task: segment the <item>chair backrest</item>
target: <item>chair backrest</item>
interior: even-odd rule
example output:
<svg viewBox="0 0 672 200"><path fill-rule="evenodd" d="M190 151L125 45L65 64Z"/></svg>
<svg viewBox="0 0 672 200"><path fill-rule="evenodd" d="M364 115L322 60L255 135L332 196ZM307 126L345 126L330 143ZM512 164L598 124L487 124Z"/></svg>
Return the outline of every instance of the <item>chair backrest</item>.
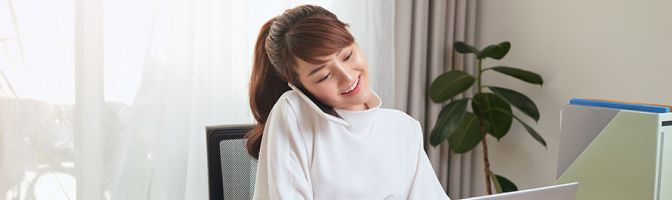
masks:
<svg viewBox="0 0 672 200"><path fill-rule="evenodd" d="M254 192L254 187L256 176L256 172L257 162L247 154L243 137L252 127L252 125L225 125L221 126L206 126L209 185L209 195L211 200L243 200L252 199Z"/></svg>

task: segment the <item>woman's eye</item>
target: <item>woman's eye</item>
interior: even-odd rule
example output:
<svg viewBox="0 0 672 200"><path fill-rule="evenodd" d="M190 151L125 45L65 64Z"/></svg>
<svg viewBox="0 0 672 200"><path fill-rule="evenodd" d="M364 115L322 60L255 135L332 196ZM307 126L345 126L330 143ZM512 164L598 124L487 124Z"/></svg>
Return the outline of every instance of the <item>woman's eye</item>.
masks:
<svg viewBox="0 0 672 200"><path fill-rule="evenodd" d="M323 81L327 79L330 75L332 73L328 73L328 74L324 76L324 77L319 80L318 79L318 83Z"/></svg>
<svg viewBox="0 0 672 200"><path fill-rule="evenodd" d="M351 57L353 53L351 50L349 54L344 60L344 61L348 61Z"/></svg>

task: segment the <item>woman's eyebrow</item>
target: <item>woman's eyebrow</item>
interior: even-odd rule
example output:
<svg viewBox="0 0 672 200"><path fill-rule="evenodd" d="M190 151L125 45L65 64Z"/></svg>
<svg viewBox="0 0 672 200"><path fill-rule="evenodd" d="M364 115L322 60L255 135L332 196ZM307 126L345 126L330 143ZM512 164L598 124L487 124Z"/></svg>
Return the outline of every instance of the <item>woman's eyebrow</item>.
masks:
<svg viewBox="0 0 672 200"><path fill-rule="evenodd" d="M309 76L310 76L316 73L325 67L326 67L326 64L322 64L320 65L316 68L311 71L308 75Z"/></svg>

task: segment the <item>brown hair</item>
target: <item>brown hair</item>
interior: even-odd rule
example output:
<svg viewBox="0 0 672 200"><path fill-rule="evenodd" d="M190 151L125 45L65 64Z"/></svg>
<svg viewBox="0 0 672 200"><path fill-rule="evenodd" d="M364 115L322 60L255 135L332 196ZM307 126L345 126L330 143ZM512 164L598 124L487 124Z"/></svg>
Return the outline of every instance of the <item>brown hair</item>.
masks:
<svg viewBox="0 0 672 200"><path fill-rule="evenodd" d="M287 83L290 82L299 88L326 113L335 114L333 108L320 102L305 89L299 81L295 70L297 58L313 64L318 64L325 62L317 58L330 55L354 43L354 39L347 29L347 24L342 22L332 13L322 7L310 5L303 5L285 11L282 15L272 18L262 26L255 45L253 66L249 89L249 97L251 110L257 123L250 132L246 133L248 152L253 158L258 159L264 127L273 106L282 94L290 89Z"/></svg>

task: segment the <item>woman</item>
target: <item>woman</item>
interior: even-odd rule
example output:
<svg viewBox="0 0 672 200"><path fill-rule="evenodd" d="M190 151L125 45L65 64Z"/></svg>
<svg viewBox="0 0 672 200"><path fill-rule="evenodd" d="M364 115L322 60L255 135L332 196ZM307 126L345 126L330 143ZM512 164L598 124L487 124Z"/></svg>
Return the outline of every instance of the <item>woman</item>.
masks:
<svg viewBox="0 0 672 200"><path fill-rule="evenodd" d="M436 177L423 148L422 126L414 119L400 111L380 108L381 100L369 87L367 62L362 50L356 44L346 25L330 12L318 6L304 5L289 10L265 23L262 27L256 43L250 89L250 106L257 123L255 128L247 134L247 148L251 156L258 160L255 195L256 199L448 199Z"/></svg>

